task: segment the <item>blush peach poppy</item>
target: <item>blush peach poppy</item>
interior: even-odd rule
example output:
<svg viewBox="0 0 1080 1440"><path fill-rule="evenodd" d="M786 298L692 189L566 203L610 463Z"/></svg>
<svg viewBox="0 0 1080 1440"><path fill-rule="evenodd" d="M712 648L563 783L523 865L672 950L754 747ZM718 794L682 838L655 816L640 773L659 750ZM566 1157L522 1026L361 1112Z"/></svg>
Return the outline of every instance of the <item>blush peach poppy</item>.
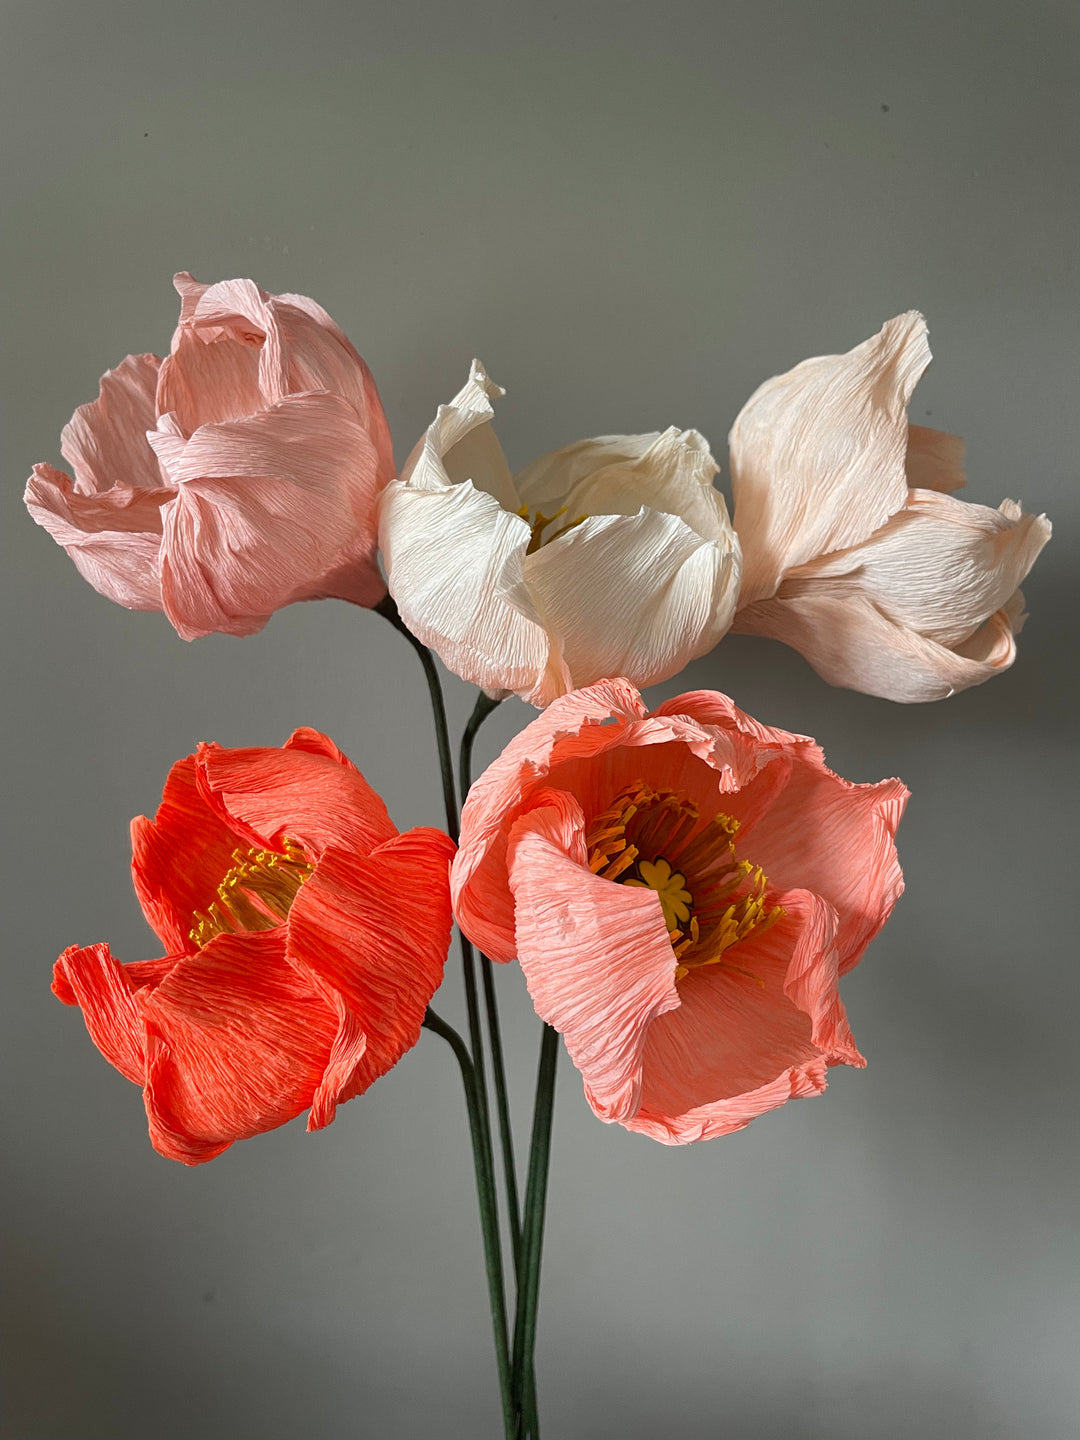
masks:
<svg viewBox="0 0 1080 1440"><path fill-rule="evenodd" d="M56 963L53 990L64 1003L80 1006L91 1038L108 1061L143 1089L151 1141L160 1154L192 1165L213 1158L234 1141L278 1127L310 1106L309 1131L329 1125L339 1104L362 1093L417 1042L427 1005L441 981L451 927L448 881L453 842L441 831L421 827L399 835L380 798L331 740L314 730L300 729L280 748L225 749L209 744L172 766L156 818L132 821L133 877L144 914L166 949L164 958L121 964L104 944L68 948Z"/></svg>
<svg viewBox="0 0 1080 1440"><path fill-rule="evenodd" d="M649 712L630 682L612 679L561 697L525 729L475 783L466 802L451 884L456 915L464 932L494 960L519 960L538 1014L562 1033L595 1114L666 1143L679 1144L729 1133L791 1098L819 1094L832 1064L862 1065L837 986L884 923L903 887L893 839L909 793L899 780L855 785L830 772L815 741L760 724L714 691L684 694Z"/></svg>
<svg viewBox="0 0 1080 1440"><path fill-rule="evenodd" d="M54 537L97 591L131 609L162 610L185 640L214 632L245 635L261 630L275 610L297 600L335 597L369 607L386 594L377 563L377 497L395 470L389 430L370 370L328 314L308 296L268 294L246 278L206 285L181 272L174 281L183 303L169 356L131 355L102 378L98 399L78 408L61 436L61 451L75 475L37 464L23 496L33 518Z"/></svg>

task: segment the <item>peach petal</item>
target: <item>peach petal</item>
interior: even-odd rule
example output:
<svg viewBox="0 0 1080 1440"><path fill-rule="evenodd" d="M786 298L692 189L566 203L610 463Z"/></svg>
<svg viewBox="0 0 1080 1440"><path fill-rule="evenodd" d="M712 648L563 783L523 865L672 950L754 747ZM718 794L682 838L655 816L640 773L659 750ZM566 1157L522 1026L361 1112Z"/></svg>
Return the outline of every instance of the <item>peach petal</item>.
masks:
<svg viewBox="0 0 1080 1440"><path fill-rule="evenodd" d="M201 425L239 419L264 409L264 401L259 381L260 348L257 344L225 332L213 338L204 338L198 332L181 327L171 353L162 364L157 390L156 405L158 414L174 414L183 434L188 437Z"/></svg>
<svg viewBox="0 0 1080 1440"><path fill-rule="evenodd" d="M146 441L146 432L154 427L156 420L154 401L160 358L151 354L130 355L101 378L98 399L78 407L61 435L61 452L73 467L76 491L86 496L120 487L153 489L161 486L162 479L154 456Z"/></svg>
<svg viewBox="0 0 1080 1440"><path fill-rule="evenodd" d="M640 1096L642 1051L649 1022L678 1003L673 955L658 897L650 890L628 888L590 874L587 866L582 812L574 799L557 791L543 791L532 809L512 826L509 843L509 882L515 903L517 949L523 973L538 1014L563 1034L571 1058L584 1077L587 1101L604 1121L623 1121L637 1112Z"/></svg>
<svg viewBox="0 0 1080 1440"><path fill-rule="evenodd" d="M509 743L500 756L472 785L462 810L462 830L469 840L461 845L452 870L451 889L455 914L462 929L490 958L507 963L515 957L512 896L508 890L505 821L516 813L526 794L548 774L556 745L562 759L591 755L618 744L633 723L647 712L638 692L624 680L609 680L557 699Z"/></svg>
<svg viewBox="0 0 1080 1440"><path fill-rule="evenodd" d="M786 785L773 799L772 805L739 833L739 853L761 867L776 890L810 889L836 910L839 923L835 941L842 975L855 965L870 941L885 923L904 887L893 840L910 794L900 780L890 779L873 784L854 784L829 771L816 747L795 750Z"/></svg>
<svg viewBox="0 0 1080 1440"><path fill-rule="evenodd" d="M828 552L852 546L868 537L904 505L908 488L905 466L908 444L907 406L915 384L931 359L924 318L915 311L886 322L880 332L844 355L812 358L761 385L741 411L729 435L736 529L743 549L742 606L774 594L785 571Z"/></svg>
<svg viewBox="0 0 1080 1440"><path fill-rule="evenodd" d="M100 594L130 609L161 610L160 555L162 525L161 508L174 498L174 490L120 487L88 494L76 490L66 473L38 464L26 486L23 499L33 519L63 547L81 574Z"/></svg>
<svg viewBox="0 0 1080 1440"><path fill-rule="evenodd" d="M810 589L846 595L865 595L888 619L948 648L957 648L1016 592L1050 537L1051 527L1045 516L1024 515L1014 501L1005 501L999 509L964 502L934 491L912 490L904 508L869 539L853 549L820 558L791 572L779 589L778 598L792 599Z"/></svg>
<svg viewBox="0 0 1080 1440"><path fill-rule="evenodd" d="M905 704L937 700L982 683L1010 667L1016 657L1015 630L1009 616L1023 608L1020 593L987 620L969 640L952 650L893 622L865 596L804 592L788 600L778 597L751 605L736 616L735 631L758 634L781 641L800 653L826 682Z"/></svg>

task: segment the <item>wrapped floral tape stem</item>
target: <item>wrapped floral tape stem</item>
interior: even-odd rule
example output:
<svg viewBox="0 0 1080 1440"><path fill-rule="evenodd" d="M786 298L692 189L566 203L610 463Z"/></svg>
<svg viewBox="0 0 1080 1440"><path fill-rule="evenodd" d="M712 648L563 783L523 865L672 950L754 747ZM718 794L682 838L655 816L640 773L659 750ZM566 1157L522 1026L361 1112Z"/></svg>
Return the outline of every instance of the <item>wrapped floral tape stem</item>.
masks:
<svg viewBox="0 0 1080 1440"><path fill-rule="evenodd" d="M513 1392L515 1407L521 1417L522 1435L539 1436L534 1359L539 1290L558 1046L558 1032L545 1023L541 1042L526 1194L523 1240L523 1260L520 1268L514 1333Z"/></svg>
<svg viewBox="0 0 1080 1440"><path fill-rule="evenodd" d="M429 1008L422 1025L449 1043L459 1064L465 1092L484 1243L485 1265L492 1316L504 1429L508 1440L516 1440L515 1415L512 1397L506 1309L498 1228L497 1202L477 1074L462 1036Z"/></svg>
<svg viewBox="0 0 1080 1440"><path fill-rule="evenodd" d="M515 1272L519 1286L521 1282L522 1248L522 1228L504 1058L492 963L486 955L479 955L491 1057L492 1079L495 1091L503 1162L508 1221ZM481 691L462 735L459 757L459 784L462 797L468 794L472 778L472 747L481 725L501 702Z"/></svg>

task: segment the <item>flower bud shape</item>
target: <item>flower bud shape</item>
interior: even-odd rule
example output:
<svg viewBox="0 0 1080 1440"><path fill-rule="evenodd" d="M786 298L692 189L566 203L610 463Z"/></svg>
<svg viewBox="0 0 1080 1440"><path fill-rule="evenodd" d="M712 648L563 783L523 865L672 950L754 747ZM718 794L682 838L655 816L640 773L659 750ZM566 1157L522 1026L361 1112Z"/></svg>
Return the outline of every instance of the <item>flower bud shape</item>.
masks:
<svg viewBox="0 0 1080 1440"><path fill-rule="evenodd" d="M32 516L64 547L84 577L102 594L131 609L162 610L185 640L215 632L246 636L261 629L275 610L296 600L336 597L370 607L386 594L377 563L377 496L394 471L390 434L371 372L323 308L304 295L269 295L247 278L205 285L183 272L174 278L183 305L169 356L131 355L102 378L98 399L79 408L63 431L60 448L75 477L44 464L36 465L23 497Z"/></svg>
<svg viewBox="0 0 1080 1440"><path fill-rule="evenodd" d="M592 438L553 452L512 476L492 425L492 400L504 393L474 361L468 383L449 405L442 406L402 473L381 495L380 541L390 592L409 630L438 653L449 669L495 696L516 692L539 708L565 692L613 674L626 674L639 686L661 681L713 647L730 625L738 589L740 553L723 498L712 483L717 467L702 436L694 430Z"/></svg>
<svg viewBox="0 0 1080 1440"><path fill-rule="evenodd" d="M1021 583L1052 533L1049 521L1006 499L997 510L961 501L951 493L964 485L963 444L957 437L908 423L907 408L915 385L931 359L925 320L909 311L845 355L811 358L760 386L735 421L729 438L735 519L743 553L743 579L733 630L770 636L798 650L827 682L900 702L934 700L983 682L1013 664L1016 636L1025 618Z"/></svg>

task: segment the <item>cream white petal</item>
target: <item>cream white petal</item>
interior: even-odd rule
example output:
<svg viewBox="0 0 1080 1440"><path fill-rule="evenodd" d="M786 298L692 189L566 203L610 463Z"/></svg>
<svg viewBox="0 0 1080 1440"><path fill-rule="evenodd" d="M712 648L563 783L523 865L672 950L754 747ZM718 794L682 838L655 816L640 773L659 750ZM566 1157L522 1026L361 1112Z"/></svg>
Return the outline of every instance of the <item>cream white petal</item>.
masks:
<svg viewBox="0 0 1080 1440"><path fill-rule="evenodd" d="M530 691L551 659L551 646L542 624L521 609L529 603L522 583L522 562L530 533L527 524L469 481L436 489L415 488L403 481L393 481L383 490L380 513L380 542L390 591L409 630L437 652L449 669L468 681L489 690Z"/></svg>
<svg viewBox="0 0 1080 1440"><path fill-rule="evenodd" d="M1013 664L1016 651L1014 636L1022 623L1023 598L1018 592L955 651L890 620L864 595L808 589L787 599L780 594L745 607L735 616L734 631L768 636L797 649L826 682L904 704L937 700L990 679Z"/></svg>
<svg viewBox="0 0 1080 1440"><path fill-rule="evenodd" d="M505 391L490 379L481 363L473 360L468 382L449 404L440 406L434 421L408 459L400 478L416 488L436 489L470 480L476 489L491 495L511 512L516 511L521 503L516 497L510 470L491 424L494 413L491 401L504 395Z"/></svg>
<svg viewBox="0 0 1080 1440"><path fill-rule="evenodd" d="M528 593L546 630L561 640L561 674L550 667L527 699L541 707L569 688L577 688L614 675L624 676L640 688L674 675L692 659L709 651L729 628L738 592L739 553L731 532L724 542L706 540L677 516L642 507L636 514L593 516L526 557L523 574Z"/></svg>
<svg viewBox="0 0 1080 1440"><path fill-rule="evenodd" d="M565 525L583 515L634 514L643 506L680 517L703 538L729 545L732 529L724 498L712 483L718 467L703 436L695 430L680 431L672 426L667 431L640 435L599 437L585 440L542 457L515 477L515 488L520 498L532 510L551 514L565 505Z"/></svg>
<svg viewBox="0 0 1080 1440"><path fill-rule="evenodd" d="M903 506L909 488L904 469L908 445L907 406L914 386L930 360L925 321L918 312L908 312L887 322L879 333L843 355L811 358L757 388L737 418L729 436L736 528L743 548L743 605L775 593L785 571L831 551L847 548L867 538Z"/></svg>
<svg viewBox="0 0 1080 1440"><path fill-rule="evenodd" d="M906 506L869 539L851 549L818 559L789 573L778 593L786 599L806 589L843 595L862 595L895 624L955 650L1014 595L1050 536L1051 528L1046 516L1024 515L1011 500L998 509L967 503L933 490L912 490Z"/></svg>

